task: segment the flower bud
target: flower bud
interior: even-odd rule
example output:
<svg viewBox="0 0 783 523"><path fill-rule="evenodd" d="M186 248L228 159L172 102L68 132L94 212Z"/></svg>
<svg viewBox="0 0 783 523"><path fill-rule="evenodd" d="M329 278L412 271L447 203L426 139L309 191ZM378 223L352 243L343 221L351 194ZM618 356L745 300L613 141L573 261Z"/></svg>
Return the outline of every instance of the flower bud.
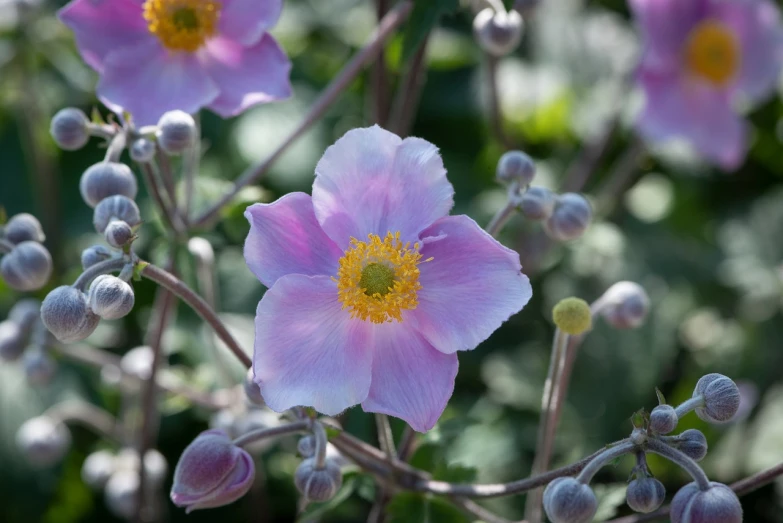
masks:
<svg viewBox="0 0 783 523"><path fill-rule="evenodd" d="M654 408L650 414L650 429L659 434L667 434L673 431L677 426L679 420L675 410L671 405L659 405Z"/></svg>
<svg viewBox="0 0 783 523"><path fill-rule="evenodd" d="M523 22L520 14L513 10L508 12L502 11L497 12L490 8L486 8L478 13L474 20L473 26L475 38L482 49L486 52L497 57L506 55L514 51L521 41L523 30Z"/></svg>
<svg viewBox="0 0 783 523"><path fill-rule="evenodd" d="M90 267L96 264L111 258L114 254L108 248L103 245L93 245L82 251L81 257L81 261L83 269L86 270Z"/></svg>
<svg viewBox="0 0 783 523"><path fill-rule="evenodd" d="M23 329L15 322L9 319L0 323L0 359L7 361L13 361L19 358L23 353L27 343L27 337Z"/></svg>
<svg viewBox="0 0 783 523"><path fill-rule="evenodd" d="M101 450L89 454L83 463L81 471L81 477L85 484L95 489L102 489L116 470L115 455L106 450Z"/></svg>
<svg viewBox="0 0 783 523"><path fill-rule="evenodd" d="M134 200L138 190L137 181L131 170L127 165L116 162L100 162L89 167L83 174L80 181L80 191L83 199L90 207L95 208L101 200L110 196L122 195Z"/></svg>
<svg viewBox="0 0 783 523"><path fill-rule="evenodd" d="M664 485L657 479L650 477L645 477L640 479L635 479L629 483L626 493L626 500L630 508L637 512L648 513L652 512L658 509L664 502L666 493Z"/></svg>
<svg viewBox="0 0 783 523"><path fill-rule="evenodd" d="M129 150L131 159L139 163L147 163L153 160L156 150L156 146L154 142L146 138L139 138L132 142Z"/></svg>
<svg viewBox="0 0 783 523"><path fill-rule="evenodd" d="M138 207L134 201L122 195L115 195L103 199L95 208L93 218L93 223L96 231L100 234L104 233L109 223L116 220L122 221L133 227L137 226L141 223L140 212Z"/></svg>
<svg viewBox="0 0 783 523"><path fill-rule="evenodd" d="M9 311L8 320L17 323L23 331L29 331L33 325L40 317L40 308L41 304L39 300L32 298L28 298L17 301Z"/></svg>
<svg viewBox="0 0 783 523"><path fill-rule="evenodd" d="M598 504L597 499L591 488L571 477L561 477L549 483L544 492L543 503L544 509L549 519L554 523L590 523L597 512Z"/></svg>
<svg viewBox="0 0 783 523"><path fill-rule="evenodd" d="M674 441L669 443L695 461L700 461L705 457L708 451L708 445L705 435L700 431L696 429L688 429L678 435Z"/></svg>
<svg viewBox="0 0 783 523"><path fill-rule="evenodd" d="M118 277L111 275L105 274L97 277L92 281L89 291L89 307L96 314L102 318L107 320L118 319L123 317L130 313L135 303L135 296L132 287L127 283Z"/></svg>
<svg viewBox="0 0 783 523"><path fill-rule="evenodd" d="M57 371L57 363L49 354L40 348L35 348L27 351L24 355L23 360L24 369L27 381L30 385L40 387L50 384Z"/></svg>
<svg viewBox="0 0 783 523"><path fill-rule="evenodd" d="M695 482L690 483L679 490L672 500L670 515L671 523L742 523L742 509L739 500L734 492L726 485L711 481L709 490L701 491Z"/></svg>
<svg viewBox="0 0 783 523"><path fill-rule="evenodd" d="M602 298L605 302L600 311L605 320L615 328L620 329L636 328L642 325L646 319L650 308L650 300L644 288L634 282L622 281L614 284L605 292Z"/></svg>
<svg viewBox="0 0 783 523"><path fill-rule="evenodd" d="M26 213L20 213L10 218L3 228L4 235L7 240L14 244L18 244L25 241L31 241L41 243L45 241L45 235L38 219L33 215Z"/></svg>
<svg viewBox="0 0 783 523"><path fill-rule="evenodd" d="M165 479L168 467L165 457L158 451L154 449L149 449L145 455L144 461L145 473L151 485L160 486ZM115 469L118 471L130 471L138 475L140 466L139 457L139 453L136 449L130 448L124 448L119 452L115 458Z"/></svg>
<svg viewBox="0 0 783 523"><path fill-rule="evenodd" d="M158 135L158 142L162 150L171 155L179 155L192 145L195 142L197 129L193 117L189 114L179 110L166 112L160 119L158 123L159 130Z"/></svg>
<svg viewBox="0 0 783 523"><path fill-rule="evenodd" d="M130 350L124 355L120 361L120 367L125 374L132 376L144 381L150 378L152 372L153 356L152 348L148 346L140 346Z"/></svg>
<svg viewBox="0 0 783 523"><path fill-rule="evenodd" d="M514 150L506 152L502 155L497 165L496 172L496 178L498 182L505 184L516 182L522 187L528 186L532 181L535 175L536 169L534 161L525 153L521 151Z"/></svg>
<svg viewBox="0 0 783 523"><path fill-rule="evenodd" d="M117 470L109 479L105 486L105 491L104 495L107 508L118 517L129 520L133 518L136 512L139 488L139 475L137 471L129 470Z"/></svg>
<svg viewBox="0 0 783 523"><path fill-rule="evenodd" d="M543 187L535 186L528 189L522 196L518 207L523 216L531 220L544 220L549 218L553 213L557 197L552 191Z"/></svg>
<svg viewBox="0 0 783 523"><path fill-rule="evenodd" d="M545 223L545 231L552 238L559 241L566 241L575 239L581 236L585 231L589 225L592 218L592 212L589 202L582 196L575 193L565 193L558 196L553 213Z"/></svg>
<svg viewBox="0 0 783 523"><path fill-rule="evenodd" d="M694 397L702 396L704 400L704 406L695 409L697 416L701 419L708 422L719 423L730 421L734 416L739 408L740 402L740 392L733 380L720 374L713 373L704 376L698 381L693 394Z"/></svg>
<svg viewBox="0 0 783 523"><path fill-rule="evenodd" d="M558 328L564 332L571 335L579 335L592 328L592 316L590 307L584 300L574 297L570 297L562 300L556 304L552 311L553 321Z"/></svg>
<svg viewBox="0 0 783 523"><path fill-rule="evenodd" d="M134 234L131 226L123 221L115 220L109 223L104 231L104 235L107 243L113 247L120 249L132 241Z"/></svg>
<svg viewBox="0 0 783 523"><path fill-rule="evenodd" d="M71 442L70 432L64 424L57 422L46 416L39 416L28 420L20 427L16 434L16 442L18 447L32 465L39 467L47 467L56 463L68 452Z"/></svg>
<svg viewBox="0 0 783 523"><path fill-rule="evenodd" d="M254 373L251 367L246 374L246 377L243 383L245 394L249 402L255 405L261 406L265 405L265 401L261 393L260 388L254 380Z"/></svg>
<svg viewBox="0 0 783 523"><path fill-rule="evenodd" d="M315 454L315 437L311 435L304 436L298 441L297 446L298 453L304 458L312 458Z"/></svg>
<svg viewBox="0 0 783 523"><path fill-rule="evenodd" d="M317 469L315 458L307 458L300 463L295 472L294 481L297 488L307 501L322 502L327 501L333 498L342 486L342 475L339 467L332 459L326 459L322 469Z"/></svg>
<svg viewBox="0 0 783 523"><path fill-rule="evenodd" d="M175 505L186 508L188 513L194 510L221 506L234 502L245 494L251 488L255 475L254 463L251 456L243 449L234 445L230 438L224 432L217 430L208 430L201 433L185 450L180 458L175 470L171 498Z"/></svg>
<svg viewBox="0 0 783 523"><path fill-rule="evenodd" d="M61 149L71 151L80 149L88 142L89 138L88 126L89 121L86 115L82 110L70 107L62 109L55 114L51 121L50 128L50 134L54 140Z"/></svg>
<svg viewBox="0 0 783 523"><path fill-rule="evenodd" d="M7 284L12 288L19 291L30 291L39 289L47 283L52 271L52 260L49 252L42 244L32 241L25 241L16 245L14 249L0 260L0 273Z"/></svg>
<svg viewBox="0 0 783 523"><path fill-rule="evenodd" d="M44 300L41 309L41 319L48 330L61 342L69 343L85 339L94 331L101 319L89 309L86 295L76 288L69 286L60 286L49 293Z"/></svg>

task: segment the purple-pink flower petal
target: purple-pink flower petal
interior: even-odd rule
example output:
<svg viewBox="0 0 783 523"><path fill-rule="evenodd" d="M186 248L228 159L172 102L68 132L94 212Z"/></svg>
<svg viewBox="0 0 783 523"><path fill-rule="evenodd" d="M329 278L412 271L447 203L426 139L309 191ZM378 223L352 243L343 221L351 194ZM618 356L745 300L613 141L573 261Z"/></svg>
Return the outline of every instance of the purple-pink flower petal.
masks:
<svg viewBox="0 0 783 523"><path fill-rule="evenodd" d="M361 405L365 411L387 414L403 419L415 430L424 433L433 427L443 412L453 391L455 378L458 370L457 354L445 354L437 350L421 335L404 322L400 323L393 322L376 325L373 362L372 381L368 397Z"/></svg>
<svg viewBox="0 0 783 523"><path fill-rule="evenodd" d="M313 202L317 219L326 233L340 248L347 249L351 236L364 241L369 233L383 237L387 232L400 232L403 241L416 241L419 232L447 214L453 205L453 188L446 178L442 160L435 145L421 139L411 138L403 139L377 126L371 128L351 130L325 151L316 168L316 177L313 187Z"/></svg>
<svg viewBox="0 0 783 523"><path fill-rule="evenodd" d="M331 276L337 273L338 261L343 253L323 232L315 217L311 197L304 193L290 193L270 204L255 204L247 208L245 215L251 226L244 247L244 257L249 268L265 286L270 287L281 277L293 273L307 275L326 275Z"/></svg>
<svg viewBox="0 0 783 523"><path fill-rule="evenodd" d="M59 11L58 15L61 21L73 31L80 51L85 61L100 73L103 69L103 63L107 54L116 49L153 39L147 28L147 24L142 15L142 3L135 0L74 0Z"/></svg>
<svg viewBox="0 0 783 523"><path fill-rule="evenodd" d="M706 84L668 75L643 74L640 79L646 98L644 110L638 122L639 131L648 139L655 142L676 138L687 139L700 154L728 169L736 168L745 156L747 130L745 121L734 112L729 94L723 90L716 89Z"/></svg>
<svg viewBox="0 0 783 523"><path fill-rule="evenodd" d="M256 43L264 33L274 26L279 18L282 11L283 0L222 0L222 9L218 28L220 33L240 42L244 45L251 45Z"/></svg>
<svg viewBox="0 0 783 523"><path fill-rule="evenodd" d="M645 43L644 63L649 67L669 69L677 66L682 53L682 48L690 31L706 13L712 0L629 0L629 4L636 20Z"/></svg>
<svg viewBox="0 0 783 523"><path fill-rule="evenodd" d="M310 406L327 415L334 415L365 400L370 388L373 344L371 323L351 318L349 313L341 308L335 283L330 277L290 274L280 278L266 293L258 305L255 322L254 374L263 396L269 407L278 412L297 406Z"/></svg>
<svg viewBox="0 0 783 523"><path fill-rule="evenodd" d="M779 10L773 3L766 0L748 0L746 1L725 1L715 2L713 16L732 29L738 40L741 49L740 68L734 87L750 100L755 101L764 98L772 93L779 79L783 58L783 27Z"/></svg>
<svg viewBox="0 0 783 523"><path fill-rule="evenodd" d="M225 37L217 37L207 43L201 54L205 69L221 92L207 107L224 117L237 115L252 105L285 99L291 96L291 87L289 79L291 63L277 43L269 34L265 34L258 42L249 47L245 47L235 40Z"/></svg>
<svg viewBox="0 0 783 523"><path fill-rule="evenodd" d="M109 107L118 112L125 110L133 114L135 123L140 126L155 124L163 113L173 110L180 110L190 113L197 112L201 107L210 103L218 96L220 90L204 70L196 55L188 53L173 53L166 51L157 40L147 40L139 44L113 51L106 57L103 74L98 84L97 91L103 102Z"/></svg>
<svg viewBox="0 0 783 523"><path fill-rule="evenodd" d="M522 272L518 253L501 245L466 215L444 217L421 233L424 243L421 250L422 258L433 260L419 264L421 289L418 293L418 307L403 314L405 321L412 320L421 334L440 351L447 354L460 350L471 350L487 338L508 318L522 309L532 296L532 290L528 279ZM428 242L427 237L435 238Z"/></svg>

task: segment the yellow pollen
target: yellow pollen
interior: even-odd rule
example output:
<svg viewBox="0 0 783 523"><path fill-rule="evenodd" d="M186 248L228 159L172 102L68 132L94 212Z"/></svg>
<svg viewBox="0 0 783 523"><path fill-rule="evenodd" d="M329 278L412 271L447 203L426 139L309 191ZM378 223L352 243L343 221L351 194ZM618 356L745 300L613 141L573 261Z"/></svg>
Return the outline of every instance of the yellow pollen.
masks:
<svg viewBox="0 0 783 523"><path fill-rule="evenodd" d="M685 63L690 72L717 85L721 85L733 78L739 69L740 61L740 51L738 42L732 31L723 22L708 20L697 25L691 32L688 38L685 49Z"/></svg>
<svg viewBox="0 0 783 523"><path fill-rule="evenodd" d="M193 52L200 48L205 42L210 37L215 33L220 13L221 5L220 1L214 0L146 0L143 7L143 15L148 24L148 30L157 36L163 45L168 49Z"/></svg>
<svg viewBox="0 0 783 523"><path fill-rule="evenodd" d="M351 237L351 246L340 260L337 276L338 298L342 304L343 309L350 309L351 317L368 320L374 323L382 323L394 320L402 322L401 310L413 310L418 306L417 293L421 288L418 265L421 261L421 255L418 251L419 244L402 243L399 232L394 233L388 232L383 240L378 235L368 234L368 241L361 241Z"/></svg>

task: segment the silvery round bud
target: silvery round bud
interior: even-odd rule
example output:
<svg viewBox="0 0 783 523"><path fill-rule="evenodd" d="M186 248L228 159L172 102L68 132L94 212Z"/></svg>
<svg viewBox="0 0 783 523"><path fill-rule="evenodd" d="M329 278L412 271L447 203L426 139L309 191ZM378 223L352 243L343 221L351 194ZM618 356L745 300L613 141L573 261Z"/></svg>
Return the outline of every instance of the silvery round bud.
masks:
<svg viewBox="0 0 783 523"><path fill-rule="evenodd" d="M607 322L615 328L620 329L636 328L642 325L646 319L650 309L650 301L645 289L635 282L627 281L622 281L614 284L605 292L602 298L606 303L599 311Z"/></svg>
<svg viewBox="0 0 783 523"><path fill-rule="evenodd" d="M117 277L112 275L105 274L97 277L92 281L89 291L89 307L96 314L102 318L107 320L118 319L123 317L130 313L135 303L135 297L133 289L128 283Z"/></svg>
<svg viewBox="0 0 783 523"><path fill-rule="evenodd" d="M40 348L35 348L25 352L23 359L23 364L27 381L30 385L38 387L48 385L56 374L57 368L57 362L46 352Z"/></svg>
<svg viewBox="0 0 783 523"><path fill-rule="evenodd" d="M705 435L700 431L696 429L688 429L678 435L676 440L671 444L676 448L695 461L700 461L707 455L708 449L708 444Z"/></svg>
<svg viewBox="0 0 783 523"><path fill-rule="evenodd" d="M27 342L27 337L23 329L15 322L9 319L0 323L0 359L7 361L13 361L19 358L25 350Z"/></svg>
<svg viewBox="0 0 783 523"><path fill-rule="evenodd" d="M152 373L153 355L153 351L151 347L147 346L140 346L130 350L124 355L120 361L120 369L126 374L137 378L143 381L149 379Z"/></svg>
<svg viewBox="0 0 783 523"><path fill-rule="evenodd" d="M88 126L89 121L86 115L82 110L70 107L62 109L55 114L51 121L50 128L50 133L54 140L61 149L71 151L80 149L88 142L89 138Z"/></svg>
<svg viewBox="0 0 783 523"><path fill-rule="evenodd" d="M100 162L89 167L83 174L80 180L80 190L83 200L92 208L96 207L101 200L110 196L122 195L135 200L138 190L136 178L128 166L117 162Z"/></svg>
<svg viewBox="0 0 783 523"><path fill-rule="evenodd" d="M18 447L31 464L40 467L47 467L56 463L68 452L71 442L70 432L65 425L45 416L39 416L28 420L20 427L16 434L16 442Z"/></svg>
<svg viewBox="0 0 783 523"><path fill-rule="evenodd" d="M561 477L549 483L544 491L543 504L545 512L552 523L590 523L597 512L598 505L597 498L589 486L571 477Z"/></svg>
<svg viewBox="0 0 783 523"><path fill-rule="evenodd" d="M166 112L160 119L158 123L158 142L162 150L171 155L179 155L187 149L195 142L197 130L193 117L189 114L179 110Z"/></svg>
<svg viewBox="0 0 783 523"><path fill-rule="evenodd" d="M146 138L139 138L132 142L129 150L130 152L130 156L135 162L142 163L148 163L154 158L156 150L156 146L154 142Z"/></svg>
<svg viewBox="0 0 783 523"><path fill-rule="evenodd" d="M659 405L654 408L650 414L650 429L659 434L667 434L673 431L677 426L679 420L675 410L671 405Z"/></svg>
<svg viewBox="0 0 783 523"><path fill-rule="evenodd" d="M82 251L81 258L82 267L85 270L94 265L110 258L113 256L113 252L103 245L93 245Z"/></svg>
<svg viewBox="0 0 783 523"><path fill-rule="evenodd" d="M14 244L18 244L25 241L31 241L41 243L45 241L45 235L38 219L33 215L26 213L20 213L10 218L3 228L4 235L7 240Z"/></svg>
<svg viewBox="0 0 783 523"><path fill-rule="evenodd" d="M514 51L521 41L523 30L523 21L521 15L514 10L507 12L503 11L497 12L490 8L486 8L478 13L474 20L473 26L475 38L482 49L486 52L497 57L506 55Z"/></svg>
<svg viewBox="0 0 783 523"><path fill-rule="evenodd" d="M114 220L107 225L104 232L104 236L108 244L116 248L120 249L130 242L134 236L131 226L123 221L118 220Z"/></svg>
<svg viewBox="0 0 783 523"><path fill-rule="evenodd" d="M315 441L315 437L311 435L304 436L298 441L297 446L298 453L304 458L312 458L315 454L315 450L316 446Z"/></svg>
<svg viewBox="0 0 783 523"><path fill-rule="evenodd" d="M128 519L133 518L136 512L136 505L138 497L139 485L139 476L138 472L130 470L118 470L110 477L105 486L105 491L104 495L106 505L112 513L121 518Z"/></svg>
<svg viewBox="0 0 783 523"><path fill-rule="evenodd" d="M296 470L294 478L295 484L300 493L309 501L322 502L330 500L338 492L342 485L342 475L339 467L331 459L326 459L324 468L320 469L316 468L316 462L315 458L307 458L300 463Z"/></svg>
<svg viewBox="0 0 783 523"><path fill-rule="evenodd" d="M49 293L44 300L41 309L41 319L48 330L61 342L69 343L85 339L94 331L101 319L89 309L86 295L76 288L69 286L60 286Z"/></svg>
<svg viewBox="0 0 783 523"><path fill-rule="evenodd" d="M145 473L152 484L159 485L164 481L168 470L168 466L164 456L158 451L154 449L150 449L145 454L144 461ZM117 471L130 471L138 473L140 467L139 460L139 453L136 449L130 448L124 448L115 456L114 466Z"/></svg>
<svg viewBox="0 0 783 523"><path fill-rule="evenodd" d="M48 250L39 243L32 241L25 241L16 245L14 249L0 260L0 273L7 284L12 288L19 291L30 291L39 289L47 283L51 275L52 269L52 259Z"/></svg>
<svg viewBox="0 0 783 523"><path fill-rule="evenodd" d="M96 231L100 234L104 233L109 223L116 220L122 221L133 227L138 226L141 222L140 212L137 205L133 200L121 195L115 195L103 199L95 208L93 218L93 223Z"/></svg>
<svg viewBox="0 0 783 523"><path fill-rule="evenodd" d="M265 401L258 385L254 380L254 373L251 367L247 373L243 384L244 388L245 394L249 402L255 405L261 406L265 405Z"/></svg>
<svg viewBox="0 0 783 523"><path fill-rule="evenodd" d="M528 186L532 181L536 172L535 162L526 153L516 150L512 150L503 154L498 162L496 170L496 178L498 182L505 184L516 182L522 187Z"/></svg>
<svg viewBox="0 0 783 523"><path fill-rule="evenodd" d="M115 458L114 454L106 450L101 450L89 454L83 463L81 471L81 477L85 484L96 490L104 487L116 469Z"/></svg>
<svg viewBox="0 0 783 523"><path fill-rule="evenodd" d="M557 196L550 190L543 187L534 186L528 189L522 196L518 207L523 216L528 219L537 221L548 219L553 213L557 199Z"/></svg>
<svg viewBox="0 0 783 523"><path fill-rule="evenodd" d="M630 508L637 512L645 513L649 513L658 509L664 502L666 493L664 485L657 479L649 477L639 479L635 479L629 483L626 493L626 500Z"/></svg>
<svg viewBox="0 0 783 523"><path fill-rule="evenodd" d="M204 238L200 237L193 237L188 242L188 249L198 260L205 264L212 264L214 261L214 250L210 242Z"/></svg>
<svg viewBox="0 0 783 523"><path fill-rule="evenodd" d="M702 491L695 482L688 484L679 490L672 500L670 515L671 523L742 523L742 507L735 493L726 485L711 481L709 490Z"/></svg>
<svg viewBox="0 0 783 523"><path fill-rule="evenodd" d="M12 321L18 324L22 330L28 331L40 316L40 308L41 304L39 300L32 298L28 298L17 301L9 311L8 320Z"/></svg>
<svg viewBox="0 0 783 523"><path fill-rule="evenodd" d="M558 196L553 213L545 223L545 231L552 238L559 241L566 241L575 239L581 236L587 230L592 218L592 211L589 202L581 195L574 193L565 193Z"/></svg>
<svg viewBox="0 0 783 523"><path fill-rule="evenodd" d="M704 399L704 406L695 409L697 416L701 419L708 422L719 423L730 421L734 416L739 408L740 402L740 392L733 380L721 374L713 373L704 376L698 381L693 394L694 398L701 395Z"/></svg>

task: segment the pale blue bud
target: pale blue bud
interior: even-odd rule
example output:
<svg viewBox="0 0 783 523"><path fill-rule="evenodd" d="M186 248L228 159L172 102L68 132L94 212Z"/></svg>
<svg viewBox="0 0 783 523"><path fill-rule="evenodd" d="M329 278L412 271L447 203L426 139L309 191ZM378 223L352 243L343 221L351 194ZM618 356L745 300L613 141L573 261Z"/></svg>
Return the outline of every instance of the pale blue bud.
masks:
<svg viewBox="0 0 783 523"><path fill-rule="evenodd" d="M532 181L536 172L535 164L531 157L524 152L516 150L506 152L502 155L497 165L496 172L496 178L500 183L507 184L514 182L518 183L520 187L528 186Z"/></svg>
<svg viewBox="0 0 783 523"><path fill-rule="evenodd" d="M179 155L195 143L197 131L195 121L191 115L183 111L177 110L165 113L160 119L158 123L159 130L158 135L158 142L162 150L171 155Z"/></svg>
<svg viewBox="0 0 783 523"><path fill-rule="evenodd" d="M122 221L133 227L138 226L141 222L140 212L137 205L133 200L121 195L115 195L103 199L95 208L93 218L93 223L96 231L100 234L104 233L109 223L116 220Z"/></svg>
<svg viewBox="0 0 783 523"><path fill-rule="evenodd" d="M41 243L45 241L45 235L38 219L33 215L26 213L20 213L10 218L3 228L5 238L12 243L17 244L26 241L31 241Z"/></svg>
<svg viewBox="0 0 783 523"><path fill-rule="evenodd" d="M550 482L544 492L543 504L546 514L553 523L590 523L597 512L598 504L597 498L589 486L571 477L563 477Z"/></svg>
<svg viewBox="0 0 783 523"><path fill-rule="evenodd" d="M46 416L39 416L28 420L19 428L16 434L16 440L17 446L30 463L39 467L47 467L55 464L68 452L71 442L71 434L66 426Z"/></svg>
<svg viewBox="0 0 783 523"><path fill-rule="evenodd" d="M116 459L114 454L106 450L100 450L89 454L83 463L81 471L81 477L85 484L95 489L103 489L106 484L116 469Z"/></svg>
<svg viewBox="0 0 783 523"><path fill-rule="evenodd" d="M132 287L126 282L119 278L112 275L105 274L97 277L92 281L89 291L89 307L96 314L102 318L107 320L118 319L123 317L130 313L135 303L135 296Z"/></svg>
<svg viewBox="0 0 783 523"><path fill-rule="evenodd" d="M545 224L545 230L550 237L559 241L566 241L575 239L581 236L586 230L590 224L592 217L592 210L588 201L581 195L574 193L565 193L558 196L554 211Z"/></svg>
<svg viewBox="0 0 783 523"><path fill-rule="evenodd" d="M705 435L700 431L696 429L688 429L677 436L670 444L682 452L695 461L700 461L705 457L708 451L708 444Z"/></svg>
<svg viewBox="0 0 783 523"><path fill-rule="evenodd" d="M0 273L7 284L12 288L19 291L30 291L39 289L47 283L51 275L52 269L52 259L48 250L42 245L34 241L25 241L16 245L14 249L0 260Z"/></svg>
<svg viewBox="0 0 783 523"><path fill-rule="evenodd" d="M696 415L702 420L715 423L721 423L729 421L733 418L739 408L740 402L740 392L733 380L721 374L713 373L704 376L698 381L692 397L702 396L704 400L704 406L695 408Z"/></svg>
<svg viewBox="0 0 783 523"><path fill-rule="evenodd" d="M89 336L95 329L101 319L89 309L86 295L76 288L69 286L60 286L49 293L44 300L41 307L41 319L48 330L61 342L68 343L82 340Z"/></svg>
<svg viewBox="0 0 783 523"><path fill-rule="evenodd" d="M315 458L307 458L300 463L295 472L294 481L297 488L307 501L322 502L327 501L333 498L342 486L342 475L339 467L332 459L326 459L323 468L318 469Z"/></svg>
<svg viewBox="0 0 783 523"><path fill-rule="evenodd" d="M100 162L89 167L83 174L80 181L80 191L83 199L90 207L95 208L101 200L110 196L122 195L134 200L138 191L137 181L132 171L127 165L116 162Z"/></svg>
<svg viewBox="0 0 783 523"><path fill-rule="evenodd" d="M154 142L146 138L140 138L133 141L129 150L131 158L138 163L146 163L151 162L155 155L156 150L156 146Z"/></svg>
<svg viewBox="0 0 783 523"><path fill-rule="evenodd" d="M669 405L659 405L654 408L650 414L650 429L659 434L667 434L673 431L677 426L679 420L674 408Z"/></svg>
<svg viewBox="0 0 783 523"><path fill-rule="evenodd" d="M506 55L514 51L521 41L523 30L523 22L519 13L513 10L508 12L504 11L497 12L491 8L485 8L476 15L473 23L474 35L480 47L486 52L497 57Z"/></svg>
<svg viewBox="0 0 783 523"><path fill-rule="evenodd" d="M19 358L24 351L26 346L28 337L18 323L10 320L0 322L0 359L7 361L13 361Z"/></svg>
<svg viewBox="0 0 783 523"><path fill-rule="evenodd" d="M118 220L114 220L107 225L104 232L104 236L108 244L116 248L120 249L132 241L134 234L130 225L123 221Z"/></svg>
<svg viewBox="0 0 783 523"><path fill-rule="evenodd" d="M115 254L104 245L93 245L82 251L81 258L82 267L85 270L94 265L110 258Z"/></svg>
<svg viewBox="0 0 783 523"><path fill-rule="evenodd" d="M550 190L543 187L535 186L529 188L522 196L518 207L523 216L528 219L538 221L548 219L552 214L556 205L557 196Z"/></svg>
<svg viewBox="0 0 783 523"><path fill-rule="evenodd" d="M742 508L739 500L734 492L726 485L711 481L709 490L701 491L696 483L690 483L679 490L672 500L670 515L671 523L742 523Z"/></svg>
<svg viewBox="0 0 783 523"><path fill-rule="evenodd" d="M664 502L666 493L664 485L656 479L651 477L645 477L640 479L635 479L628 484L626 495L627 505L636 512L649 513L658 509Z"/></svg>
<svg viewBox="0 0 783 523"><path fill-rule="evenodd" d="M85 113L79 109L70 107L58 111L52 119L50 126L50 133L55 142L61 149L71 151L80 149L88 142L89 138L88 126L89 121Z"/></svg>

